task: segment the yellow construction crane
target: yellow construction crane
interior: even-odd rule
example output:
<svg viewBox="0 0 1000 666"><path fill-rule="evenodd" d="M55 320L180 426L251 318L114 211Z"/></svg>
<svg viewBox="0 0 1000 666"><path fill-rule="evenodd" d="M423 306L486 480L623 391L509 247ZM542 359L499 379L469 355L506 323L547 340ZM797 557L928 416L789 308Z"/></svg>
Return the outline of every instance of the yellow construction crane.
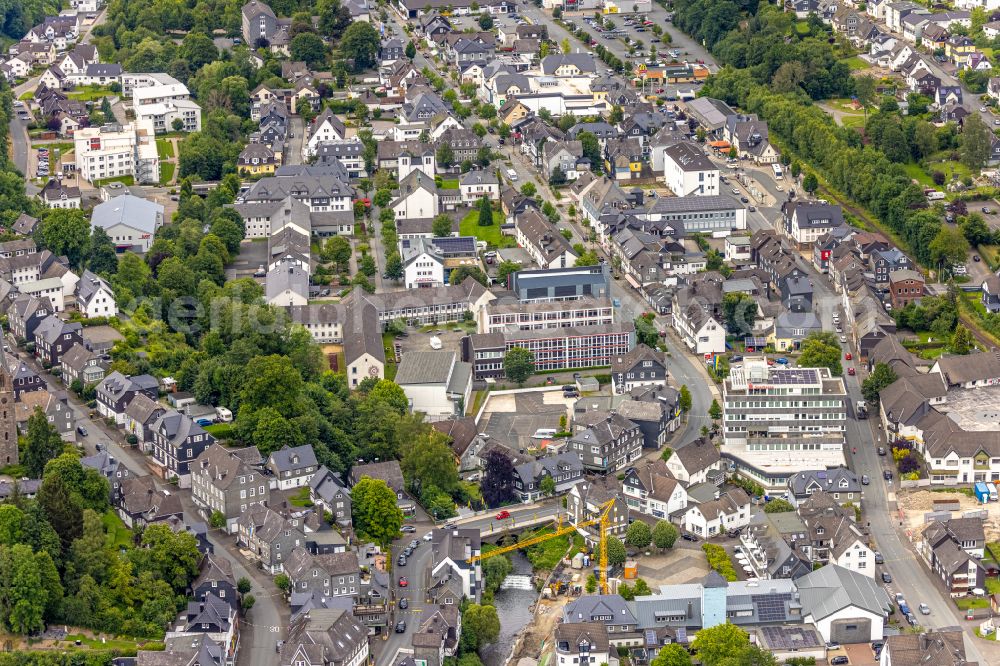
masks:
<svg viewBox="0 0 1000 666"><path fill-rule="evenodd" d="M608 594L607 572L608 568L607 545L608 530L610 523L610 512L616 500L612 499L601 505L599 515L592 519L580 522L574 525L562 526L561 514L556 514L556 528L554 532L533 537L509 546L499 547L490 551L466 559L469 564L548 541L576 531L577 529L597 524L599 525L599 565L600 571L599 588L602 594Z"/></svg>

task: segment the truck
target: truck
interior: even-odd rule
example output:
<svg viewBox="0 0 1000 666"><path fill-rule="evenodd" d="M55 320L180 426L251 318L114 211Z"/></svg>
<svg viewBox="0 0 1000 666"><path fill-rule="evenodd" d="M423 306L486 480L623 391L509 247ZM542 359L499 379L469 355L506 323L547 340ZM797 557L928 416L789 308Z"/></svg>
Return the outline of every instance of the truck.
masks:
<svg viewBox="0 0 1000 666"><path fill-rule="evenodd" d="M989 488L985 482L979 481L974 484L974 494L977 501L984 504L990 501L991 495Z"/></svg>
<svg viewBox="0 0 1000 666"><path fill-rule="evenodd" d="M868 416L868 409L867 404L865 400L858 400L856 407L856 415L857 419L866 419Z"/></svg>

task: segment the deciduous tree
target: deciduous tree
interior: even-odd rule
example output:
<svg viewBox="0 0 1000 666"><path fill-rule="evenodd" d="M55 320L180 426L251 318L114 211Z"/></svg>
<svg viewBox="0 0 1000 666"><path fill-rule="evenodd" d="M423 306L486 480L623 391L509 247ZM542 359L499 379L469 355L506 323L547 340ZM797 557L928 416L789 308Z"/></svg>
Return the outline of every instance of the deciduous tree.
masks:
<svg viewBox="0 0 1000 666"><path fill-rule="evenodd" d="M358 533L385 547L394 539L398 537L403 521L403 514L396 504L397 500L395 492L383 481L365 476L351 489L353 527Z"/></svg>
<svg viewBox="0 0 1000 666"><path fill-rule="evenodd" d="M503 363L505 377L521 386L532 375L535 369L535 359L534 355L530 350L520 347L514 347L505 354Z"/></svg>
<svg viewBox="0 0 1000 666"><path fill-rule="evenodd" d="M672 548L678 537L679 533L676 527L668 521L664 520L659 520L655 525L651 533L653 543L657 548L664 549Z"/></svg>
<svg viewBox="0 0 1000 666"><path fill-rule="evenodd" d="M635 520L628 528L626 532L625 540L627 544L636 548L646 548L652 541L652 534L648 525L644 522L640 520Z"/></svg>
<svg viewBox="0 0 1000 666"><path fill-rule="evenodd" d="M483 457L483 476L480 487L484 501L491 507L496 507L515 500L514 480L515 472L511 458L498 448L494 448L486 453Z"/></svg>

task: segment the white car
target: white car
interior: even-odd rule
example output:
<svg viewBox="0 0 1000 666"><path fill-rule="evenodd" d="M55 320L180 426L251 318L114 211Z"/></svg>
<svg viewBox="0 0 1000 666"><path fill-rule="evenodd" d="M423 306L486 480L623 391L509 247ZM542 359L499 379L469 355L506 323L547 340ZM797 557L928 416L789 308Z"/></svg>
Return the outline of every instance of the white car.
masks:
<svg viewBox="0 0 1000 666"><path fill-rule="evenodd" d="M840 342L842 343L846 343L847 341L847 339L845 335L841 335L840 338Z"/></svg>
<svg viewBox="0 0 1000 666"><path fill-rule="evenodd" d="M983 113L987 112L987 107L983 106L984 107L980 107L979 111Z"/></svg>
<svg viewBox="0 0 1000 666"><path fill-rule="evenodd" d="M423 540L428 542L432 540L433 538L433 532L428 532L428 533L424 535Z"/></svg>
<svg viewBox="0 0 1000 666"><path fill-rule="evenodd" d="M733 188L731 193L738 196L740 194L740 190L736 189L738 188Z"/></svg>

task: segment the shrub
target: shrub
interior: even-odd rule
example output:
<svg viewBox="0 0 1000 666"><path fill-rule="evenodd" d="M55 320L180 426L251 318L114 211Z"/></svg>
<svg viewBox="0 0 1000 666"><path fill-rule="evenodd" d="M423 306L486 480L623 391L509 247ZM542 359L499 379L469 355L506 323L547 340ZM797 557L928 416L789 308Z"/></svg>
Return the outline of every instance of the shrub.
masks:
<svg viewBox="0 0 1000 666"><path fill-rule="evenodd" d="M898 461L899 470L901 474L908 474L918 472L921 465L915 455L910 454Z"/></svg>
<svg viewBox="0 0 1000 666"><path fill-rule="evenodd" d="M707 561L710 567L728 581L732 582L737 580L737 574L728 555L723 547L715 544L705 543L701 547L705 553Z"/></svg>

